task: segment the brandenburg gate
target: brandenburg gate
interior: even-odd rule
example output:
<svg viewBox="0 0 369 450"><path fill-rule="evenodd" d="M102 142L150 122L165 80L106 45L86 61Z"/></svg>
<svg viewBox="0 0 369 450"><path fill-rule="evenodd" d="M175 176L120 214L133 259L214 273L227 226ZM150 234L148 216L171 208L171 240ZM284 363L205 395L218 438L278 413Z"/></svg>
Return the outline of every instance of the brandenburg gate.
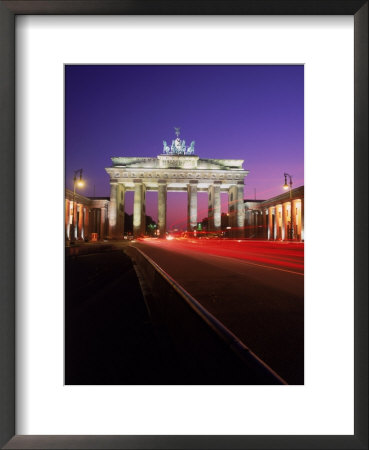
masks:
<svg viewBox="0 0 369 450"><path fill-rule="evenodd" d="M186 146L186 142L179 137L179 128L176 128L176 137L170 147L163 140L163 153L154 158L150 157L112 157L112 166L105 169L110 177L109 233L109 237L119 239L123 238L124 228L125 196L126 191L134 191L133 222L134 236L144 235L145 231L146 201L146 191L158 191L158 227L160 237L165 237L166 227L167 194L171 192L187 192L188 199L187 216L187 231L193 231L197 225L197 192L208 192L208 210L209 230L218 231L221 227L221 203L220 198L221 192L228 192L228 204L229 224L234 231L234 236L243 236L245 214L244 209L244 179L249 172L242 167L243 160L225 159L202 159L195 155L195 141L191 142L190 146Z"/></svg>

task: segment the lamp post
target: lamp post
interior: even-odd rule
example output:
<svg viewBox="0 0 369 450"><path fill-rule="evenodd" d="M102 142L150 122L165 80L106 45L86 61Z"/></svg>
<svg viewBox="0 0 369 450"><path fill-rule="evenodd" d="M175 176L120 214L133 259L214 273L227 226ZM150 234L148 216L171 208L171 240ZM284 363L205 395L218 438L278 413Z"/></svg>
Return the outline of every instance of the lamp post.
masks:
<svg viewBox="0 0 369 450"><path fill-rule="evenodd" d="M283 186L283 189L287 190L288 188L290 192L290 222L289 239L292 240L293 238L293 226L292 207L292 177L290 174L286 173L284 173L285 182ZM287 177L289 177L289 184L287 184Z"/></svg>
<svg viewBox="0 0 369 450"><path fill-rule="evenodd" d="M73 188L73 204L72 217L72 221L70 233L70 242L73 243L75 242L76 216L77 214L76 202L75 200L76 194L76 186L81 187L85 186L84 185L84 181L82 178L82 169L77 169L79 170L74 171ZM79 172L79 177L77 180L77 175Z"/></svg>

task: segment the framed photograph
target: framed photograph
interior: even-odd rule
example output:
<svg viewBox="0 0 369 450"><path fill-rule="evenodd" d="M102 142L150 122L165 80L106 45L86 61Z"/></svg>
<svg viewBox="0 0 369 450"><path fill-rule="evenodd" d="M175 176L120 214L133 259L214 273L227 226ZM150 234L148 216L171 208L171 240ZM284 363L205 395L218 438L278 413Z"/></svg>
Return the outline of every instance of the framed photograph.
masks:
<svg viewBox="0 0 369 450"><path fill-rule="evenodd" d="M6 213L2 215L1 391L1 445L7 448L367 448L367 341L368 69L368 5L366 1L319 2L269 2L193 3L74 1L4 1L0 3L2 195Z"/></svg>

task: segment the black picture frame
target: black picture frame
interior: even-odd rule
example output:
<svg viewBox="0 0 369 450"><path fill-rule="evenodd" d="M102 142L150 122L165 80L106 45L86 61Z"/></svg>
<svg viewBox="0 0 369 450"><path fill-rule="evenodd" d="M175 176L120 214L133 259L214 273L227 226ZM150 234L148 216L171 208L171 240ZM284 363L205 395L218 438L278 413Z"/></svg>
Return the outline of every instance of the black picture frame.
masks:
<svg viewBox="0 0 369 450"><path fill-rule="evenodd" d="M0 189L2 212L0 219L0 291L1 295L0 310L0 445L8 449L83 449L293 449L368 449L368 212L368 1L362 0L150 0L51 0L33 1L10 0L0 2ZM354 169L355 212L354 223L355 238L354 245L354 309L355 328L354 397L354 435L348 436L127 436L15 436L15 302L16 284L22 281L15 279L15 223L15 63L15 16L22 14L121 14L128 15L137 14L156 15L160 14L261 15L354 15L354 68L355 72L354 107L355 120Z"/></svg>

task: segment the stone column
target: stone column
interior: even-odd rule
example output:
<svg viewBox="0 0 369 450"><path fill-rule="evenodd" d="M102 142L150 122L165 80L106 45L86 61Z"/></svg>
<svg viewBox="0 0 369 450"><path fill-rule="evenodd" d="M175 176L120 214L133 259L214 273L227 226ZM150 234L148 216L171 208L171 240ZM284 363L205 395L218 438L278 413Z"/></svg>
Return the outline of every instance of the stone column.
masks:
<svg viewBox="0 0 369 450"><path fill-rule="evenodd" d="M237 212L237 186L232 184L229 188L228 193L228 205L229 221L229 225L231 228L230 233L230 237L236 237L237 233L236 226L237 228L237 222L236 218Z"/></svg>
<svg viewBox="0 0 369 450"><path fill-rule="evenodd" d="M285 203L282 203L282 240L286 240L288 239L287 224L287 207L288 203L287 202L283 202Z"/></svg>
<svg viewBox="0 0 369 450"><path fill-rule="evenodd" d="M296 231L295 238L296 239L300 241L302 240L302 201L301 199L297 199L293 201L293 205L294 211L295 213L293 218L295 231Z"/></svg>
<svg viewBox="0 0 369 450"><path fill-rule="evenodd" d="M283 224L282 217L282 205L276 205L275 222L275 235L278 240L282 239L282 222Z"/></svg>
<svg viewBox="0 0 369 450"><path fill-rule="evenodd" d="M125 208L125 186L122 182L118 184L117 193L117 230L116 234L119 239L123 239L124 233Z"/></svg>
<svg viewBox="0 0 369 450"><path fill-rule="evenodd" d="M235 192L235 186L230 186L228 190L228 203L229 225L230 227L234 227L234 217L235 207L234 202Z"/></svg>
<svg viewBox="0 0 369 450"><path fill-rule="evenodd" d="M274 240L277 240L277 221L278 221L277 217L278 213L277 211L277 207L274 207L274 217L273 232Z"/></svg>
<svg viewBox="0 0 369 450"><path fill-rule="evenodd" d="M274 240L273 220L273 207L269 207L268 210L268 240Z"/></svg>
<svg viewBox="0 0 369 450"><path fill-rule="evenodd" d="M73 241L77 239L77 202L75 201L71 202L73 203L72 207L73 207L72 226L71 232L73 236L70 237Z"/></svg>
<svg viewBox="0 0 369 450"><path fill-rule="evenodd" d="M244 186L243 182L238 182L237 187L236 211L237 231L237 237L241 237L240 238L244 237L244 226L245 218L244 197Z"/></svg>
<svg viewBox="0 0 369 450"><path fill-rule="evenodd" d="M193 231L193 229L197 227L197 180L191 180L187 187L188 189L188 209L187 230L189 231Z"/></svg>
<svg viewBox="0 0 369 450"><path fill-rule="evenodd" d="M147 185L143 184L142 193L142 200L141 219L141 235L145 235L146 233L146 186Z"/></svg>
<svg viewBox="0 0 369 450"><path fill-rule="evenodd" d="M142 180L138 179L134 181L135 185L134 186L134 197L133 220L133 233L135 237L143 235L142 229L143 225L143 216L142 218L143 212L144 198L143 185Z"/></svg>
<svg viewBox="0 0 369 450"><path fill-rule="evenodd" d="M80 204L78 206L79 215L78 220L78 231L77 233L78 239L82 239L82 235L83 221L83 206L84 205Z"/></svg>
<svg viewBox="0 0 369 450"><path fill-rule="evenodd" d="M287 239L291 239L291 222L292 206L292 202L290 201L288 202L287 203L287 230L289 230L287 233Z"/></svg>
<svg viewBox="0 0 369 450"><path fill-rule="evenodd" d="M83 204L82 206L81 204L82 225L81 223L81 237L84 241L85 235L85 221L86 209Z"/></svg>
<svg viewBox="0 0 369 450"><path fill-rule="evenodd" d="M69 240L69 236L70 218L70 201L67 199L65 199L65 241Z"/></svg>
<svg viewBox="0 0 369 450"><path fill-rule="evenodd" d="M301 200L301 240L304 241L304 196Z"/></svg>
<svg viewBox="0 0 369 450"><path fill-rule="evenodd" d="M216 181L214 182L213 203L213 210L214 230L217 231L217 232L221 230L221 204L220 189L221 181Z"/></svg>
<svg viewBox="0 0 369 450"><path fill-rule="evenodd" d="M165 238L166 232L166 221L167 199L167 184L165 180L159 180L158 185L158 221L159 237L161 238Z"/></svg>
<svg viewBox="0 0 369 450"><path fill-rule="evenodd" d="M90 236L89 227L89 207L87 207L85 208L84 221L84 236L87 237L88 240Z"/></svg>
<svg viewBox="0 0 369 450"><path fill-rule="evenodd" d="M213 231L214 229L214 185L210 184L208 188L208 231Z"/></svg>
<svg viewBox="0 0 369 450"><path fill-rule="evenodd" d="M296 212L297 204L296 200L292 200L294 201L291 201L292 223L293 221L293 238L296 239L298 238L297 233L298 235L297 227L298 220L297 222L297 216Z"/></svg>
<svg viewBox="0 0 369 450"><path fill-rule="evenodd" d="M116 238L117 228L117 183L115 182L111 182L110 185L111 190L110 193L109 214L109 238L112 239Z"/></svg>

